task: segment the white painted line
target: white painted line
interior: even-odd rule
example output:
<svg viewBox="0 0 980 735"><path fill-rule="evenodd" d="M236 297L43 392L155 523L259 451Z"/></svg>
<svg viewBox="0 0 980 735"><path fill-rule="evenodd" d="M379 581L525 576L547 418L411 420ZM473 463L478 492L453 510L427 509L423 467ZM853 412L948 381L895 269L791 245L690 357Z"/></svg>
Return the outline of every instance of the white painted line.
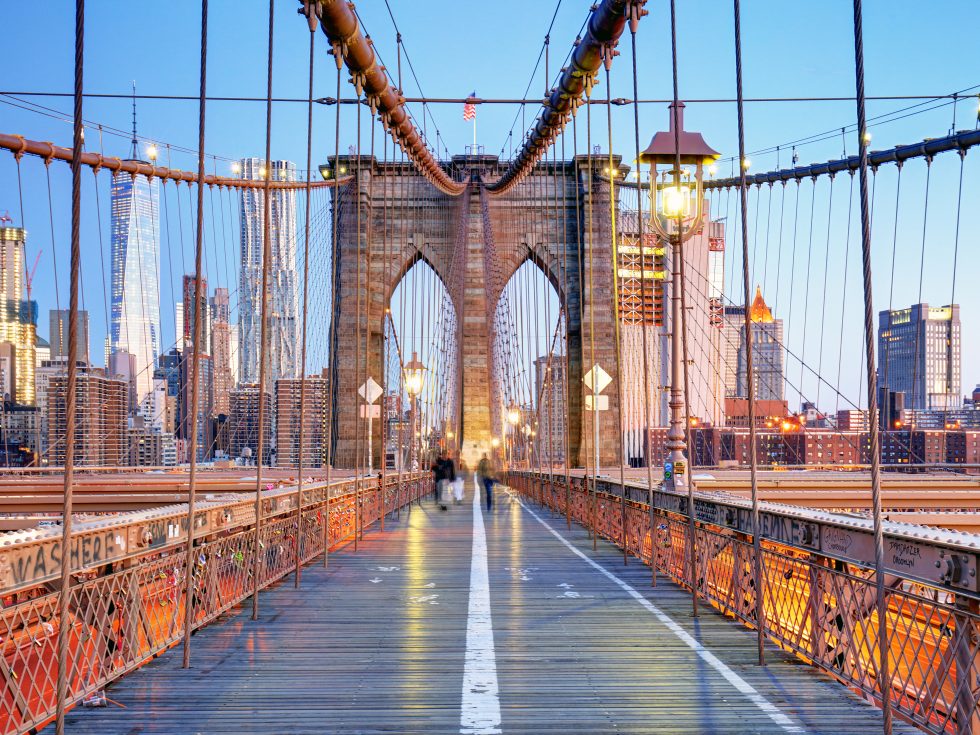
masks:
<svg viewBox="0 0 980 735"><path fill-rule="evenodd" d="M486 537L479 492L475 492L473 503L473 535L465 662L462 689L460 732L469 735L489 735L501 732L500 725L501 719L490 601Z"/></svg>
<svg viewBox="0 0 980 735"><path fill-rule="evenodd" d="M679 639L695 652L702 660L713 668L737 690L787 732L794 733L804 733L805 729L797 724L706 648L671 618L630 585L579 550L541 518L518 497L512 494L526 511L549 531L571 551L621 588L652 614Z"/></svg>

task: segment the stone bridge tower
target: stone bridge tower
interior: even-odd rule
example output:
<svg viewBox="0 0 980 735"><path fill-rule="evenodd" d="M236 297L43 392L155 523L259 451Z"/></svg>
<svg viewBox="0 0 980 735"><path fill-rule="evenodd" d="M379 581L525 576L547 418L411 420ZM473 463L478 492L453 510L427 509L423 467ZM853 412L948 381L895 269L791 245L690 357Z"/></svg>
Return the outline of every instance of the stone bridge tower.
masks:
<svg viewBox="0 0 980 735"><path fill-rule="evenodd" d="M590 183L586 156L568 162L540 163L533 173L503 196L486 192L481 183L496 181L504 167L495 156L455 156L451 167L458 179L471 184L459 198L442 194L416 173L412 164L342 156L340 163L356 180L340 191L336 265L337 297L331 337L333 348L334 464L338 467L355 467L358 425L356 391L364 378L365 329L368 374L382 383L383 321L396 286L412 266L423 259L443 281L454 304L459 328L462 452L470 466L489 446L493 434L490 375L492 317L504 286L523 263L530 259L552 283L566 312L569 395L569 463L583 467L592 452L592 423L583 406L582 375L596 362L618 381L615 343L609 181L597 173L606 169L605 158L593 160L596 174ZM610 410L604 415L599 457L603 464L618 464L620 437L612 428L616 415L616 391L609 388ZM380 422L374 422L374 466L378 467L381 455Z"/></svg>

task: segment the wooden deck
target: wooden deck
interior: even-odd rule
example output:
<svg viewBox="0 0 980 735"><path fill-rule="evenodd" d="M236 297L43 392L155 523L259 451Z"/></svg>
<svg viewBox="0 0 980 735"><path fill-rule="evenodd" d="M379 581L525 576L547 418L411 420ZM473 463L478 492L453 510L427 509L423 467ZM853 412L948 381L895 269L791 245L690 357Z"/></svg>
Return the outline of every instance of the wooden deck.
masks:
<svg viewBox="0 0 980 735"><path fill-rule="evenodd" d="M529 733L880 733L881 714L840 685L784 653L771 648L767 668L755 666L755 634L708 610L692 620L688 593L665 581L651 589L648 569L635 561L624 567L620 551L605 543L594 554L585 532L502 493L485 520L493 651L499 692L499 724L460 728L469 619L471 648L482 639L473 633L470 599L474 527L471 483L466 503L442 513L430 500L388 523L384 534L370 530L356 555L350 546L332 555L327 571L319 563L305 569L300 592L288 581L263 595L261 620L253 623L245 613L204 629L193 638L193 669L183 671L178 648L115 684L107 695L126 708L74 709L67 717L67 732L83 734L205 733L439 733L480 732ZM895 732L915 732L898 725Z"/></svg>

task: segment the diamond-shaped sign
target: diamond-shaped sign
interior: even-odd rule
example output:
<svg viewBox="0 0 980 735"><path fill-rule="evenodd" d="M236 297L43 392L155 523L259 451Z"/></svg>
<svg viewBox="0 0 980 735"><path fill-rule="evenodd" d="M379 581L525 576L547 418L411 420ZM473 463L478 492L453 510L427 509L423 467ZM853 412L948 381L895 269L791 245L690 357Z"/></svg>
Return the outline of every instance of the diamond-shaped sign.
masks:
<svg viewBox="0 0 980 735"><path fill-rule="evenodd" d="M370 376L358 390L359 395L369 404L374 404L384 391L379 384Z"/></svg>
<svg viewBox="0 0 980 735"><path fill-rule="evenodd" d="M602 392L612 381L612 377L597 364L592 367L592 368L583 378L586 385L593 393L598 394Z"/></svg>

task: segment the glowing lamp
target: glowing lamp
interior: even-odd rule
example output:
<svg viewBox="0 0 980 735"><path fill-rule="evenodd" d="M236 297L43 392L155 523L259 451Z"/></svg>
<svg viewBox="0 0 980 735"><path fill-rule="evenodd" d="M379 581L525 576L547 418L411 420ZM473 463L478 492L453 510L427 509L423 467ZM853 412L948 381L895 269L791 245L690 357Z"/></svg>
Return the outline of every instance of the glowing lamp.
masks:
<svg viewBox="0 0 980 735"><path fill-rule="evenodd" d="M703 219L703 175L705 165L711 165L720 158L720 153L708 146L701 134L684 130L683 121L684 103L669 106L669 130L656 133L648 147L639 155L639 163L650 163L650 223L653 230L664 239L678 237L682 243L699 230Z"/></svg>
<svg viewBox="0 0 980 735"><path fill-rule="evenodd" d="M492 437L491 440L491 447L495 449L499 448L500 444L500 440L496 437Z"/></svg>
<svg viewBox="0 0 980 735"><path fill-rule="evenodd" d="M232 174L236 176L240 175L242 169L240 163L236 161L231 163L230 169Z"/></svg>
<svg viewBox="0 0 980 735"><path fill-rule="evenodd" d="M516 404L512 403L507 409L506 418L508 422L513 426L516 426L520 421L520 412Z"/></svg>
<svg viewBox="0 0 980 735"><path fill-rule="evenodd" d="M862 134L862 139L865 145L867 145L871 142L872 138L872 134L868 131L867 130Z"/></svg>
<svg viewBox="0 0 980 735"><path fill-rule="evenodd" d="M158 150L156 146L151 144L146 148L146 153L148 158L151 162L155 162L158 157Z"/></svg>
<svg viewBox="0 0 980 735"><path fill-rule="evenodd" d="M266 178L267 173L265 168L266 167L262 166L259 169L259 178Z"/></svg>
<svg viewBox="0 0 980 735"><path fill-rule="evenodd" d="M691 188L685 185L677 186L664 186L661 191L660 206L660 212L665 218L689 217L692 208L691 195Z"/></svg>
<svg viewBox="0 0 980 735"><path fill-rule="evenodd" d="M321 164L318 166L318 170L323 180L329 180L332 178L333 174L332 170L329 164Z"/></svg>
<svg viewBox="0 0 980 735"><path fill-rule="evenodd" d="M412 360L404 366L403 372L405 387L410 396L417 396L423 391L426 368L418 359L417 353L413 352Z"/></svg>

